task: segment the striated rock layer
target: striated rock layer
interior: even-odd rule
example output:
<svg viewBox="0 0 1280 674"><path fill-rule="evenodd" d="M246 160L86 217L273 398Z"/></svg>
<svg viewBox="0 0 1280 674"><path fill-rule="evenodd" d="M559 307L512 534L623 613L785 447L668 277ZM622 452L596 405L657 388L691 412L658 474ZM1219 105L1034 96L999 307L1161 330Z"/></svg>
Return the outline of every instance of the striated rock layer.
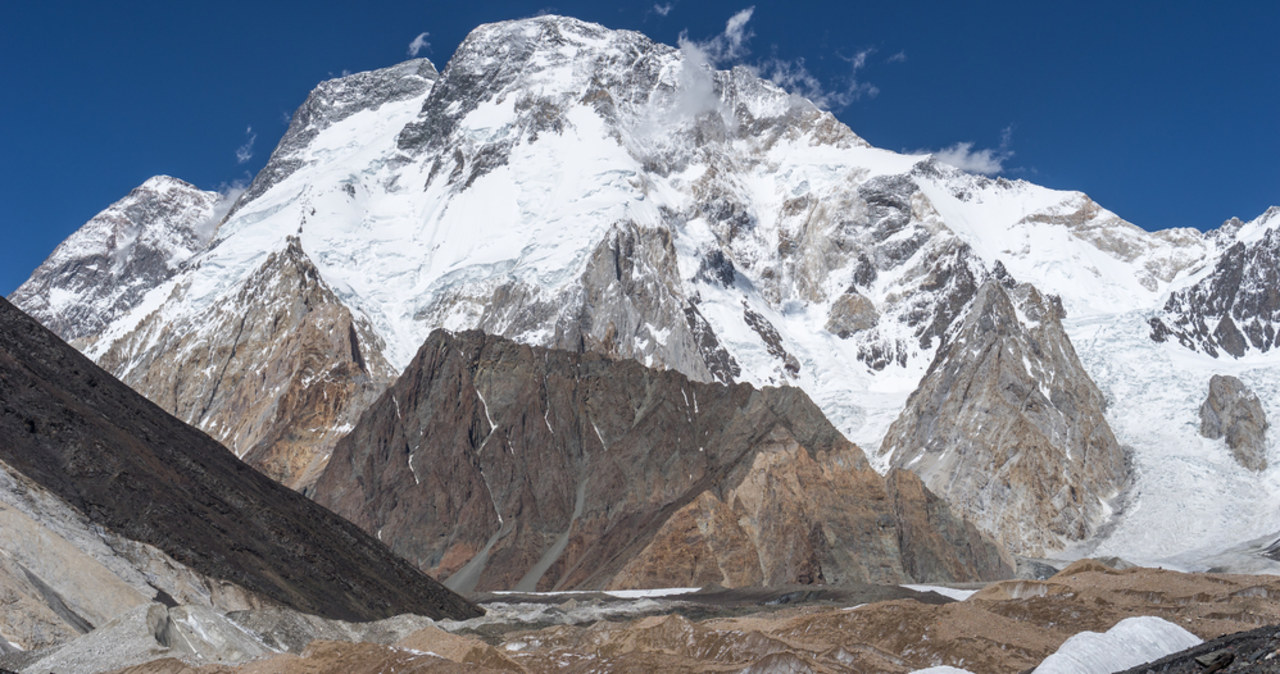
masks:
<svg viewBox="0 0 1280 674"><path fill-rule="evenodd" d="M404 373L339 444L315 491L316 500L376 535L403 556L459 589L561 589L839 582L843 581L970 580L1007 576L1011 571L997 547L955 516L912 475L898 470L885 479L871 469L861 451L831 426L803 392L793 388L764 389L693 382L675 372L650 370L633 362L526 346L474 331L454 335L437 330Z"/></svg>
<svg viewBox="0 0 1280 674"><path fill-rule="evenodd" d="M990 279L983 283L966 315L945 342L899 419L891 426L884 445L895 466L911 468L931 488L1014 552L1036 556L1088 538L1109 514L1108 501L1118 494L1128 478L1125 454L1106 423L1104 398L1080 363L1062 327L1062 309L1052 298L1044 298L1033 287Z"/></svg>
<svg viewBox="0 0 1280 674"><path fill-rule="evenodd" d="M130 555L127 550L111 555L62 555L79 560L78 569L90 572L98 565L119 566L121 560L158 562L123 575L118 583L103 574L99 594L119 596L119 602L96 601L100 616L77 609L77 598L94 591L77 572L59 576L59 569L27 566L34 563L21 549L31 542L17 539L4 545L7 566L22 565L30 582L62 598L45 602L80 631L129 603L149 585L137 576L161 576L141 600L174 601L170 588L187 596L219 592L219 583L231 584L233 597L247 593L310 613L344 619L373 619L411 611L435 617L469 617L479 609L416 570L354 526L250 468L204 434L171 417L88 360L8 302L0 300L0 438L0 458L11 481L35 486L7 488L8 501L28 518L50 513L25 528L33 532L58 528L57 518L81 518L109 544L147 548ZM40 509L24 504L24 498L61 501ZM19 537L25 529L5 528L0 535ZM172 572L161 566L170 557L181 566ZM0 516L16 519L6 506ZM76 626L73 614L87 624ZM37 487L41 494L24 496Z"/></svg>

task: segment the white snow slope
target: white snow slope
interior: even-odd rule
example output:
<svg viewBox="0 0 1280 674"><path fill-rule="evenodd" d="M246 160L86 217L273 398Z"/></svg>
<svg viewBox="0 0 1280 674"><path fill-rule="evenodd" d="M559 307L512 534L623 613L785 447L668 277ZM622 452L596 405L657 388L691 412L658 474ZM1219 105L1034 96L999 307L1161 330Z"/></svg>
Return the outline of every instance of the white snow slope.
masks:
<svg viewBox="0 0 1280 674"><path fill-rule="evenodd" d="M403 369L431 330L479 327L532 344L564 346L566 327L597 308L583 276L606 240L622 231L667 232L676 265L667 278L653 246L630 253L653 280L648 296L697 307L748 383L799 386L884 470L879 441L930 363L941 333L927 327L946 313L948 281L938 271L948 259L980 276L1002 264L1013 277L1063 298L1068 331L1081 359L1110 402L1107 417L1119 440L1132 449L1135 480L1107 534L1070 554L1113 554L1150 564L1205 548L1209 553L1280 529L1280 465L1270 436L1271 469L1259 474L1238 467L1223 443L1199 437L1197 411L1212 373L1234 373L1259 394L1270 418L1280 416L1280 353L1251 353L1238 361L1213 357L1149 339L1147 322L1170 294L1208 274L1224 243L1191 230L1143 231L1080 194L968 174L931 159L873 148L828 114L742 69L715 72L697 58L630 33L554 16L481 26L463 43L440 78L418 94L386 100L342 99L342 116L307 128L308 140L276 151L298 165L293 171L249 190L204 249L109 326L87 350L98 358L155 310L175 325L196 325L206 308L232 297L264 259L296 235L328 285L379 333L392 366ZM614 354L696 375L703 363L677 345L679 306L666 313L637 310L608 333ZM841 336L828 328L834 306L853 289L875 307L875 325ZM137 362L159 343L142 339L133 347ZM1279 225L1275 218L1243 227L1235 235ZM341 93L341 80L322 85Z"/></svg>
<svg viewBox="0 0 1280 674"><path fill-rule="evenodd" d="M1203 641L1178 625L1157 617L1142 616L1123 619L1104 633L1082 632L1070 638L1053 654L1048 657L1034 670L1032 674L1108 674L1137 666L1198 645Z"/></svg>
<svg viewBox="0 0 1280 674"><path fill-rule="evenodd" d="M1082 632L1070 638L1033 670L1033 674L1110 674L1128 669L1198 645L1203 641L1182 627L1161 618L1144 616L1125 618L1104 633ZM974 674L968 670L947 666L938 666L915 671L910 674Z"/></svg>

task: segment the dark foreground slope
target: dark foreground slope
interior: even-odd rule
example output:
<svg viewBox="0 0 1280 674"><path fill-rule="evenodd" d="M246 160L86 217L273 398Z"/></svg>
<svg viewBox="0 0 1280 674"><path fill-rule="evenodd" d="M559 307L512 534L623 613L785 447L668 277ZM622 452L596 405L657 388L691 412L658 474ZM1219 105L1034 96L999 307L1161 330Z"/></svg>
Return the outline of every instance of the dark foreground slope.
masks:
<svg viewBox="0 0 1280 674"><path fill-rule="evenodd" d="M388 542L399 553L461 590L679 587L990 579L1011 573L997 546L956 516L911 473L899 470L881 478L800 389L698 383L672 371L651 370L633 361L528 346L474 331L454 335L436 330L398 380L339 443L316 487L315 499Z"/></svg>
<svg viewBox="0 0 1280 674"><path fill-rule="evenodd" d="M295 609L327 617L351 620L377 619L403 613L460 618L478 615L479 609L419 572L353 525L253 470L203 433L175 419L112 377L7 301L0 301L0 461L53 493L109 531L157 547L196 571L234 584Z"/></svg>
<svg viewBox="0 0 1280 674"><path fill-rule="evenodd" d="M1202 674L1208 672L1218 672L1225 674L1249 673L1254 674L1280 674L1280 625L1270 625L1258 629L1226 635L1153 662L1126 670L1121 674Z"/></svg>

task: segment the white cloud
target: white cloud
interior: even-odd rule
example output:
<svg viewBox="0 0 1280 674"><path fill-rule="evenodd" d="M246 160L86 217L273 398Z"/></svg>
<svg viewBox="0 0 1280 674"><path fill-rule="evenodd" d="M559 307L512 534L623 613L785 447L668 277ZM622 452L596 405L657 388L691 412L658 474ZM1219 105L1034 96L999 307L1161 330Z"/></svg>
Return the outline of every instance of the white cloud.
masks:
<svg viewBox="0 0 1280 674"><path fill-rule="evenodd" d="M652 8L654 12L663 17L667 16L672 10L675 5L671 2L663 4L654 4Z"/></svg>
<svg viewBox="0 0 1280 674"><path fill-rule="evenodd" d="M718 111L726 123L732 127L736 120L733 114L726 110L715 90L713 72L717 67L729 65L740 58L746 51L745 43L753 34L746 28L754 11L754 6L735 12L726 23L725 31L704 42L690 40L686 31L681 31L677 42L682 55L675 113L682 118L695 118L709 111Z"/></svg>
<svg viewBox="0 0 1280 674"><path fill-rule="evenodd" d="M237 149L235 155L238 163L242 164L246 163L254 157L253 148L256 141L257 134L253 132L251 125L246 128L247 141Z"/></svg>
<svg viewBox="0 0 1280 674"><path fill-rule="evenodd" d="M417 57L422 50L431 51L431 47L428 40L429 32L422 32L414 38L407 48L407 54L412 57Z"/></svg>
<svg viewBox="0 0 1280 674"><path fill-rule="evenodd" d="M891 56L885 61L888 63L896 63L905 62L907 58L905 51L899 51Z"/></svg>
<svg viewBox="0 0 1280 674"><path fill-rule="evenodd" d="M939 161L966 171L987 175L995 175L1005 171L1005 163L1015 155L1010 148L1012 140L1012 125L1003 129L1001 133L1001 141L998 148L974 149L974 142L961 142L930 153Z"/></svg>
<svg viewBox="0 0 1280 674"><path fill-rule="evenodd" d="M1003 169L1003 163L1006 159L1005 155L997 150L989 149L974 150L974 142L960 142L932 153L938 161L966 171L988 175L1000 173Z"/></svg>

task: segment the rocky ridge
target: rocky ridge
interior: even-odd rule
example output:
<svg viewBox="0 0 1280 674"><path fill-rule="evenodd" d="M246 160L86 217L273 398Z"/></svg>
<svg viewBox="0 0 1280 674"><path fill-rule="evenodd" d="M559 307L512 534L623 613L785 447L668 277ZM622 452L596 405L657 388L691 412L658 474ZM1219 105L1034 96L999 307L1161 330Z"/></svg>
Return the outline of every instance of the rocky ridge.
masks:
<svg viewBox="0 0 1280 674"><path fill-rule="evenodd" d="M932 489L1013 552L1040 557L1088 538L1107 517L1111 503L1128 481L1127 459L1104 418L1105 400L1080 363L1062 327L1063 310L1055 297L1044 298L1034 287L991 278L978 287L975 300L950 334L899 419L891 426L882 450L891 454L893 466L915 470Z"/></svg>
<svg viewBox="0 0 1280 674"><path fill-rule="evenodd" d="M382 343L367 321L347 308L320 275L295 238L288 239L284 248L269 255L233 296L217 303L206 313L175 321L161 311L148 315L128 337L113 344L97 361L136 390L151 391L152 400L184 421L201 427L254 467L290 487L301 489L311 484L323 468L334 442L352 427L360 412L378 396L394 375L382 354Z"/></svg>
<svg viewBox="0 0 1280 674"><path fill-rule="evenodd" d="M836 595L779 601L762 599L744 610L714 610L716 592L671 597L667 613L588 624L529 625L514 621L504 629L482 628L478 621L427 629L389 644L316 642L299 655L274 656L237 667L180 668L172 661L159 661L126 671L133 673L313 672L317 671L380 672L394 667L397 672L508 671L552 672L570 669L631 672L798 671L825 673L864 671L904 674L929 667L949 666L958 671L1009 673L1030 671L1083 631L1105 632L1136 617L1145 622L1176 623L1202 639L1212 639L1280 621L1274 601L1266 598L1278 591L1274 577L1192 574L1137 568L1120 571L1086 560L1045 581L1009 581L993 584L961 601L948 601L940 595L893 598L867 597L865 603ZM1266 671L1273 630L1259 631L1204 644L1185 656L1164 661L1178 664L1170 672L1205 671L1192 658L1226 648L1247 656L1233 671ZM556 606L541 608L577 611L590 600L558 596Z"/></svg>
<svg viewBox="0 0 1280 674"><path fill-rule="evenodd" d="M81 348L91 343L111 324L137 306L149 291L177 274L185 262L209 245L219 219L229 206L218 193L200 190L183 181L163 175L151 178L84 224L53 251L28 280L9 299L63 338Z"/></svg>
<svg viewBox="0 0 1280 674"><path fill-rule="evenodd" d="M1221 352L1239 359L1250 351L1267 352L1280 343L1280 290L1280 207L1274 207L1250 223L1230 221L1217 231L1219 245L1223 247L1216 259L1211 273L1190 287L1171 293L1161 313L1150 319L1152 340L1161 341L1174 338L1184 347L1217 357Z"/></svg>
<svg viewBox="0 0 1280 674"><path fill-rule="evenodd" d="M694 382L674 372L650 370L634 362L527 346L477 332L450 334L437 330L403 374L339 444L315 491L316 500L389 543L394 550L457 589L545 590L719 585L734 587L798 583L883 582L990 579L1012 573L999 550L906 472L896 471L883 479L870 467L860 450L841 436L797 388L764 389Z"/></svg>

